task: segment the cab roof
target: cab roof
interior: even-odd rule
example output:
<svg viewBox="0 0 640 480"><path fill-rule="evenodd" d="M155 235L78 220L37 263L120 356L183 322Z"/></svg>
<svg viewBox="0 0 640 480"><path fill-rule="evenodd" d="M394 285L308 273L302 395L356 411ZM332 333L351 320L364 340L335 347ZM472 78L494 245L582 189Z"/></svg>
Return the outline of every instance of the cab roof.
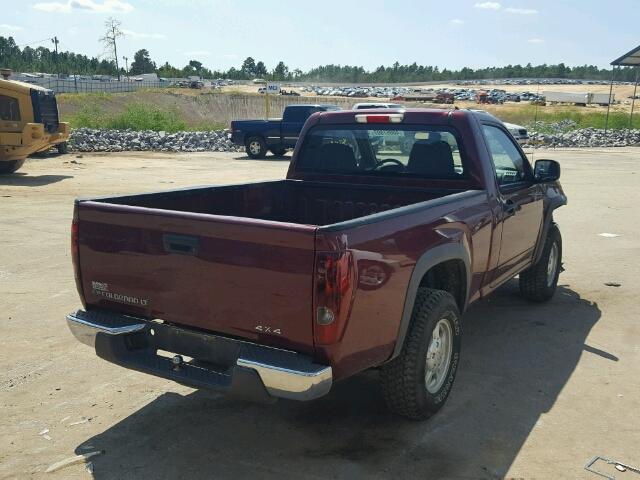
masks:
<svg viewBox="0 0 640 480"><path fill-rule="evenodd" d="M483 110L459 109L419 108L373 108L365 110L352 110L330 111L316 113L318 124L326 124L356 123L355 115L381 115L404 114L404 123L415 123L444 124L448 123L452 117L461 118L470 117L474 117L479 120L501 121Z"/></svg>
<svg viewBox="0 0 640 480"><path fill-rule="evenodd" d="M12 91L16 93L25 94L29 94L31 90L37 90L41 91L50 92L51 90L45 88L38 85L28 83L10 79L8 80L0 79L0 90L8 90Z"/></svg>

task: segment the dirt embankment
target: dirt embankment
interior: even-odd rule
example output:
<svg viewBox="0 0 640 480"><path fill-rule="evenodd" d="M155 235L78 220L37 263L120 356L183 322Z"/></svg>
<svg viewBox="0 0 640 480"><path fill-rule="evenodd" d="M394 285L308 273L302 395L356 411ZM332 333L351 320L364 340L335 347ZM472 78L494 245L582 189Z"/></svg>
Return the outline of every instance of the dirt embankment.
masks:
<svg viewBox="0 0 640 480"><path fill-rule="evenodd" d="M227 92L195 91L176 89L164 89L110 94L61 94L58 98L59 108L62 119L67 121L84 109L98 110L108 116L118 114L124 111L129 104L148 104L163 110L173 110L191 127L206 124L218 124L227 125L235 119L265 118L266 108L264 95ZM319 97L269 96L270 117L281 117L285 106L294 103L326 103L335 104L345 109L352 107L356 100L338 97Z"/></svg>

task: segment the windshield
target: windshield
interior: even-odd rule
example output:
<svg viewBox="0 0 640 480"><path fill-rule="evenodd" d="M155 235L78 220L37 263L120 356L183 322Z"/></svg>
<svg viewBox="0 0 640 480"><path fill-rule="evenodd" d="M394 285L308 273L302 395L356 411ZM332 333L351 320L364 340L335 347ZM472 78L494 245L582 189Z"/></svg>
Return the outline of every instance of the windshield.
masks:
<svg viewBox="0 0 640 480"><path fill-rule="evenodd" d="M413 176L440 179L461 179L465 177L465 168L455 133L446 127L435 126L427 128L408 125L351 126L321 126L313 128L307 134L298 159L298 167L301 171L324 173L370 175Z"/></svg>

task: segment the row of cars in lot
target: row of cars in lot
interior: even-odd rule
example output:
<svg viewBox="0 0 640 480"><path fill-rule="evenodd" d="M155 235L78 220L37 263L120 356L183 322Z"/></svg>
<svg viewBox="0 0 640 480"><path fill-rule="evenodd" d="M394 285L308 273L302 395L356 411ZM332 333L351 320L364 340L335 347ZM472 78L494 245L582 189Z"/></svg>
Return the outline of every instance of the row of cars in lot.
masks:
<svg viewBox="0 0 640 480"><path fill-rule="evenodd" d="M432 101L436 103L453 103L453 101L471 101L480 103L529 102L544 101L544 96L530 91L508 92L502 89L484 89L454 87L448 88L428 88L389 86L372 87L354 86L303 86L300 91L318 96L337 96L355 98L386 98L411 101ZM452 101L434 101L441 97L451 98Z"/></svg>
<svg viewBox="0 0 640 480"><path fill-rule="evenodd" d="M537 93L528 91L516 92L508 92L502 89L489 89L485 90L481 89L453 88L437 90L440 92L446 92L454 95L455 100L460 101L469 101L481 103L486 103L499 104L507 102L532 102L541 101L545 98Z"/></svg>
<svg viewBox="0 0 640 480"><path fill-rule="evenodd" d="M608 85L610 81L600 80L586 80L578 79L556 78L517 78L515 79L490 79L468 80L461 80L454 83L457 85L538 85ZM622 84L629 83L631 82L615 82L616 84L620 83Z"/></svg>
<svg viewBox="0 0 640 480"><path fill-rule="evenodd" d="M363 98L367 97L392 98L401 95L405 95L417 90L409 87L391 86L377 86L373 87L359 86L315 86L311 85L302 87L301 92L310 93L319 96L337 96Z"/></svg>

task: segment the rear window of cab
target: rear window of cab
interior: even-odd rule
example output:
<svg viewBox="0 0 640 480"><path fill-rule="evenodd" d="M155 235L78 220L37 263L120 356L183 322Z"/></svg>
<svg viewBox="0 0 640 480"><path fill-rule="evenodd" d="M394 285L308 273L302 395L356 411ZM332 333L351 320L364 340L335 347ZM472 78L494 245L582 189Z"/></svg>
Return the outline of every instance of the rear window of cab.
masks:
<svg viewBox="0 0 640 480"><path fill-rule="evenodd" d="M409 176L453 180L466 178L465 160L455 132L447 126L421 126L398 124L368 124L364 125L316 126L308 131L299 155L297 168L306 172L364 175Z"/></svg>

